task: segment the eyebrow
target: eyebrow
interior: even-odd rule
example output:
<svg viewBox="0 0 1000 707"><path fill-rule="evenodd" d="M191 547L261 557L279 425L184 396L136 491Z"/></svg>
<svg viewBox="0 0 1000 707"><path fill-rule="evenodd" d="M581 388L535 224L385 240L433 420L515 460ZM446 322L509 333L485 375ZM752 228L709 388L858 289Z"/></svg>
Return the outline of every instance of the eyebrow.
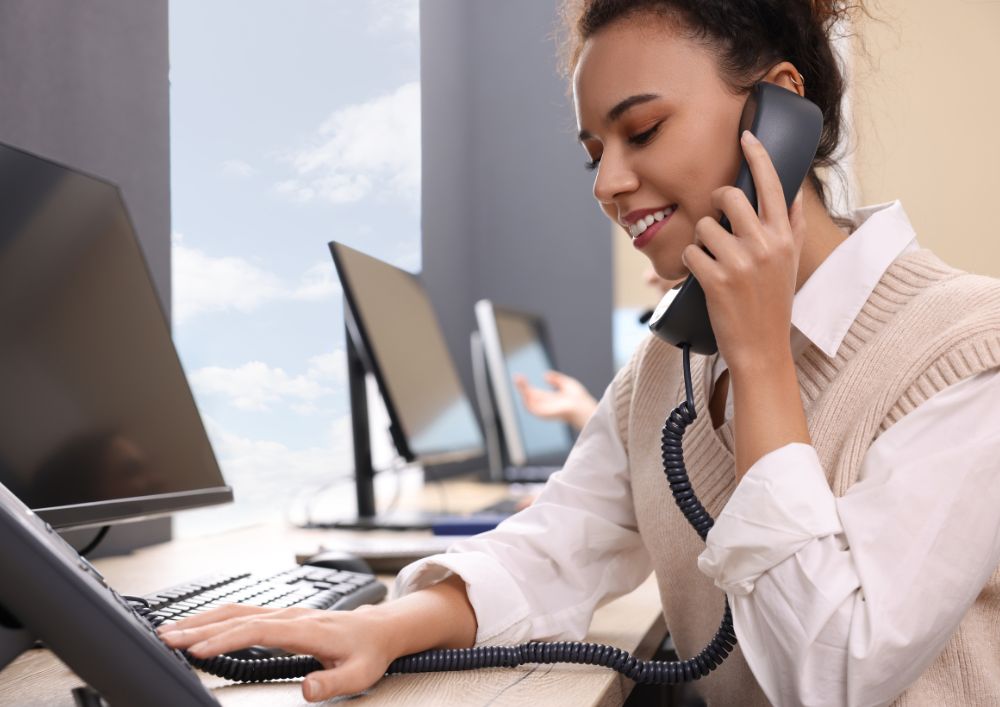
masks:
<svg viewBox="0 0 1000 707"><path fill-rule="evenodd" d="M629 97L621 101L610 109L606 117L606 122L614 122L633 106L645 103L661 97L656 94L638 94ZM577 138L581 142L592 137L592 134L585 130L581 130Z"/></svg>

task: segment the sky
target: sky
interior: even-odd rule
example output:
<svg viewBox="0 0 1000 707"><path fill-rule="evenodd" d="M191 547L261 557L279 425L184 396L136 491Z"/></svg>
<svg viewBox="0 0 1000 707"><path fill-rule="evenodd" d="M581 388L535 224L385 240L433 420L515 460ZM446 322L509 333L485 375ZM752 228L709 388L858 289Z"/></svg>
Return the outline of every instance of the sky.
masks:
<svg viewBox="0 0 1000 707"><path fill-rule="evenodd" d="M413 272L420 269L420 98L417 0L300 0L278 3L268 0L172 0L170 7L170 58L173 335L226 481L235 488L236 504L177 516L178 535L223 528L289 510L303 493L351 473L341 291L326 244L334 239Z"/></svg>

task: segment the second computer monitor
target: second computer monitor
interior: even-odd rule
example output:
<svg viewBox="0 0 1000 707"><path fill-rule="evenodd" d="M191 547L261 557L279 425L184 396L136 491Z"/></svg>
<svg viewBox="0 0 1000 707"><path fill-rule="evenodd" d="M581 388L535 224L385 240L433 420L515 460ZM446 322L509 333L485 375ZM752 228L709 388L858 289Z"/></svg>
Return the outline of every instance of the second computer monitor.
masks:
<svg viewBox="0 0 1000 707"><path fill-rule="evenodd" d="M346 299L349 331L368 370L376 378L392 423L394 441L401 455L432 467L483 457L484 449L483 437L471 403L463 387L428 295L417 276L337 242L330 246Z"/></svg>
<svg viewBox="0 0 1000 707"><path fill-rule="evenodd" d="M515 387L514 375L523 375L532 386L548 388L543 375L556 367L542 319L538 316L496 306L490 300L481 300L476 305L475 312L497 415L501 430L507 464L518 467L531 466L562 465L572 446L575 435L566 423L538 418L528 411Z"/></svg>

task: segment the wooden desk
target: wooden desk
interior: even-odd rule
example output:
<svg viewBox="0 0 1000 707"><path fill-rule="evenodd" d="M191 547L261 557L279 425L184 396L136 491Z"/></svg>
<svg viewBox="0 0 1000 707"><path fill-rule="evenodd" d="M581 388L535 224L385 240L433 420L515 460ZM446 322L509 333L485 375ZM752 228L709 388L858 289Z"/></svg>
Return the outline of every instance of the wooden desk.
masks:
<svg viewBox="0 0 1000 707"><path fill-rule="evenodd" d="M589 666L554 665L386 677L350 704L361 706L398 704L417 705L621 705L633 687L631 682L608 670ZM131 555L100 560L95 563L111 585L124 594L140 595L213 572L282 569L293 566L295 552L314 550L319 543L330 540L333 532L297 529L279 525L262 525L206 537L180 540L143 549ZM587 640L615 645L648 659L666 634L655 584L651 578L636 591L605 606L596 614ZM69 691L82 682L48 650L29 650L0 673L0 705L74 705ZM298 681L238 686L203 674L203 680L223 705L306 705ZM380 577L391 586L392 577Z"/></svg>

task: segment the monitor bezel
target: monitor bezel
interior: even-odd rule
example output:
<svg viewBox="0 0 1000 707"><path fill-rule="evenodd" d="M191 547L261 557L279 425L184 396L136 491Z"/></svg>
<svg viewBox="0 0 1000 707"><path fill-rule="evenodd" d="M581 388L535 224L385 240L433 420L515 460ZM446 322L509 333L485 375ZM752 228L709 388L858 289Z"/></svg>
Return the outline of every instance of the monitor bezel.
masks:
<svg viewBox="0 0 1000 707"><path fill-rule="evenodd" d="M223 486L188 491L172 492L161 494L33 509L38 516L56 529L79 529L144 520L164 516L178 511L195 509L230 502L234 499L231 487Z"/></svg>
<svg viewBox="0 0 1000 707"><path fill-rule="evenodd" d="M557 423L565 426L570 442L566 451L530 457L525 450L521 426L514 404L511 377L507 367L496 318L497 314L516 317L530 322L554 370L558 370L557 363L544 319L537 314L500 306L488 299L482 299L475 304L475 315L498 421L501 428L503 443L508 463L514 466L560 466L564 463L575 437L572 427L565 423Z"/></svg>
<svg viewBox="0 0 1000 707"><path fill-rule="evenodd" d="M147 281L154 295L155 305L171 346L173 357L186 384L187 396L204 433L212 461L224 485L131 497L36 508L30 509L51 526L62 530L105 526L143 520L168 515L176 512L232 502L234 497L232 488L226 484L214 450L174 341L172 326L149 264L144 247L138 236L134 220L121 187L113 181L82 169L77 168L5 142L0 142L0 147L16 152L105 185L113 191L122 210Z"/></svg>

